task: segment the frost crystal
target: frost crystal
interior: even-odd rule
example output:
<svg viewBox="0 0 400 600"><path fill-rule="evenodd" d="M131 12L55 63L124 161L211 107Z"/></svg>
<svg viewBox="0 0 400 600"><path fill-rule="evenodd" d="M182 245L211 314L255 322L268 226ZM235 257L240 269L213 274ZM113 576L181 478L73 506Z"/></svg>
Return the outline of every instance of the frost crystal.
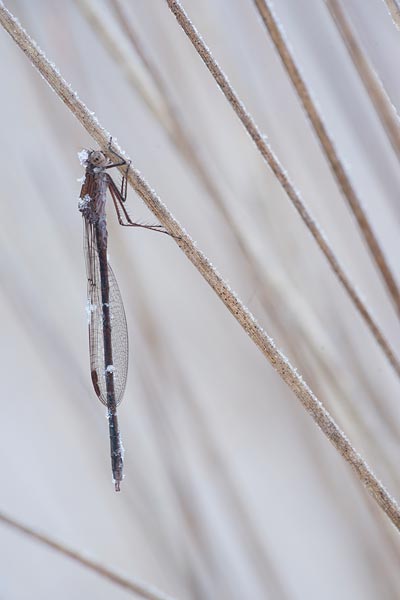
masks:
<svg viewBox="0 0 400 600"><path fill-rule="evenodd" d="M91 314L97 309L97 305L91 303L90 300L87 301L86 310L88 320L88 324L90 324L91 318Z"/></svg>
<svg viewBox="0 0 400 600"><path fill-rule="evenodd" d="M121 435L119 435L119 439L120 447L121 452L120 453L122 460L124 459L125 451L124 447L122 443Z"/></svg>
<svg viewBox="0 0 400 600"><path fill-rule="evenodd" d="M106 372L110 373L114 373L115 372L115 368L114 365L108 365L106 369Z"/></svg>
<svg viewBox="0 0 400 600"><path fill-rule="evenodd" d="M82 166L86 166L86 162L88 158L88 152L86 149L82 149L79 153L78 151L78 158Z"/></svg>
<svg viewBox="0 0 400 600"><path fill-rule="evenodd" d="M79 200L78 204L78 208L81 212L82 211L88 206L92 199L91 198L89 194L86 194L84 197Z"/></svg>

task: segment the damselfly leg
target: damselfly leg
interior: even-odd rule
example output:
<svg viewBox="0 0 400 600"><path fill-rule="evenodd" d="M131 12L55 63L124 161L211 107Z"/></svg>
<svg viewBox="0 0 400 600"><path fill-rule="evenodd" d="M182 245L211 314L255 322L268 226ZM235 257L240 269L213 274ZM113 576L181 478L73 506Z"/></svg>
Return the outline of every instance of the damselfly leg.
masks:
<svg viewBox="0 0 400 600"><path fill-rule="evenodd" d="M169 234L162 225L152 225L135 222L131 219L124 205L125 200L120 191L111 177L108 177L108 188L110 192L116 212L119 223L121 226L130 227L137 227L160 232L169 235Z"/></svg>
<svg viewBox="0 0 400 600"><path fill-rule="evenodd" d="M126 159L112 148L112 138L110 138L108 146L108 151L120 160L105 167L107 169L119 166L126 165L126 170L122 178L121 188L119 189L110 175L108 175L108 188L110 192L116 212L119 223L121 226L130 227L138 227L170 235L162 225L154 225L144 224L132 221L124 205L127 197L127 178L131 162L126 161Z"/></svg>

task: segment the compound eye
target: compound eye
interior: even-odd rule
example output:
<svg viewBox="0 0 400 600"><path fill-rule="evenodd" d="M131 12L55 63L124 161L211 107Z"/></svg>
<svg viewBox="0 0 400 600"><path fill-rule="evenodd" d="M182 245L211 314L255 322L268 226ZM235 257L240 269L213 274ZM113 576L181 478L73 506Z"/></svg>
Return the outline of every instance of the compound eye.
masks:
<svg viewBox="0 0 400 600"><path fill-rule="evenodd" d="M92 164L97 165L102 165L105 161L106 160L102 152L98 151L93 151L91 154L89 159Z"/></svg>

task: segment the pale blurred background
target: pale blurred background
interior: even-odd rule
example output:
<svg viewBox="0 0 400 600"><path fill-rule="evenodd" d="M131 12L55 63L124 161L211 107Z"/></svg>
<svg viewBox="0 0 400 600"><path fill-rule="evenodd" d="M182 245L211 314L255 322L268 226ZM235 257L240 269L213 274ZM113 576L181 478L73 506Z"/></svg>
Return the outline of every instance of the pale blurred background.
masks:
<svg viewBox="0 0 400 600"><path fill-rule="evenodd" d="M2 433L0 439L1 511L133 578L139 578L180 599L388 599L400 597L400 543L396 532L288 389L172 240L150 232L120 228L110 208L110 256L125 303L130 335L130 365L127 390L119 412L125 451L125 478L120 495L112 490L106 414L91 388L85 307L86 279L82 247L82 222L77 206L82 170L76 152L94 143L5 32L0 31L2 208L0 225ZM231 220L230 225L143 98L143 92L162 108L156 86L123 32L110 1L7 0L8 7L133 160L141 172L306 379L394 497L400 496L399 451L400 431L399 382L316 245L163 0L120 1L144 48L158 69ZM284 70L251 0L185 0L184 6L304 197L396 351L400 353L398 318ZM274 7L301 70L314 95L396 277L400 280L399 163L325 4L319 0L276 0ZM0 523L0 597L6 600L92 598L128 598L131 594ZM400 107L400 37L382 0L345 0L346 14L395 107ZM131 71L116 61L82 7L91 6L117 41ZM232 234L232 221L256 257L263 277L255 277ZM127 205L133 217L155 222L131 189ZM142 91L131 82L134 71Z"/></svg>

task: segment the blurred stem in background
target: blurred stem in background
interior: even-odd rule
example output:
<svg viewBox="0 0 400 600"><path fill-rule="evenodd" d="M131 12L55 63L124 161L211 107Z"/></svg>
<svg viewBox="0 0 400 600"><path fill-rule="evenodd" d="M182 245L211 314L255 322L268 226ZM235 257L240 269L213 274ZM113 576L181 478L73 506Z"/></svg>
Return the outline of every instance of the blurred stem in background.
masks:
<svg viewBox="0 0 400 600"><path fill-rule="evenodd" d="M319 140L323 151L338 185L347 201L348 205L356 220L363 238L380 273L386 285L387 290L395 306L398 316L400 316L400 291L393 274L367 215L346 171L343 163L335 146L333 139L326 126L301 73L285 40L285 35L276 18L268 0L254 0L256 6L260 16L271 37L276 49L289 76L307 115ZM338 6L337 1L327 2L331 6Z"/></svg>
<svg viewBox="0 0 400 600"><path fill-rule="evenodd" d="M177 106L161 71L152 59L131 18L123 8L120 0L109 0L121 28L149 74L159 94L158 106L164 105L164 110L155 112L147 100L151 92L141 93L145 86L136 84L140 79L140 73L127 78L164 130L184 161L192 170L211 198L230 232L233 236L245 262L245 267L257 288L257 297L264 311L265 318L279 330L279 339L284 339L292 357L303 372L307 372L307 363L304 359L304 351L291 341L298 337L306 341L318 371L323 372L336 390L336 396L342 399L340 407L330 406L330 410L346 416L346 423L350 423L367 437L375 447L375 451L395 479L395 467L389 463L376 445L374 436L369 433L362 412L350 404L347 391L352 387L345 370L339 380L335 374L343 370L334 353L329 350L331 343L322 323L296 290L288 291L289 282L283 279L273 264L265 270L262 258L254 248L252 240L235 217L232 209L228 210L226 201L220 193L206 162L185 123L182 113ZM272 14L268 8L267 16L277 48L295 84L299 81L298 92L316 125L316 133L321 133L321 142L340 182L344 178L344 191L355 197L354 191L311 98L295 66ZM130 69L134 70L134 65L125 52L118 38L96 10L91 0L75 0L99 38L126 75L125 65L130 65ZM377 414L395 438L399 440L399 432L393 419L386 411L382 403L374 399L374 404ZM121 49L117 52L113 51L114 46ZM321 347L325 349L324 353L319 352ZM315 372L313 379L318 380ZM169 115L169 120L165 119L165 115ZM283 313L286 319L280 318ZM293 335L295 329L298 335Z"/></svg>
<svg viewBox="0 0 400 600"><path fill-rule="evenodd" d="M387 6L392 17L394 23L399 30L400 28L400 5L398 0L385 0Z"/></svg>
<svg viewBox="0 0 400 600"><path fill-rule="evenodd" d="M400 123L398 114L377 74L360 44L347 17L340 3L336 0L326 0L327 5L346 46L353 63L368 94L390 142L399 162L400 160Z"/></svg>

